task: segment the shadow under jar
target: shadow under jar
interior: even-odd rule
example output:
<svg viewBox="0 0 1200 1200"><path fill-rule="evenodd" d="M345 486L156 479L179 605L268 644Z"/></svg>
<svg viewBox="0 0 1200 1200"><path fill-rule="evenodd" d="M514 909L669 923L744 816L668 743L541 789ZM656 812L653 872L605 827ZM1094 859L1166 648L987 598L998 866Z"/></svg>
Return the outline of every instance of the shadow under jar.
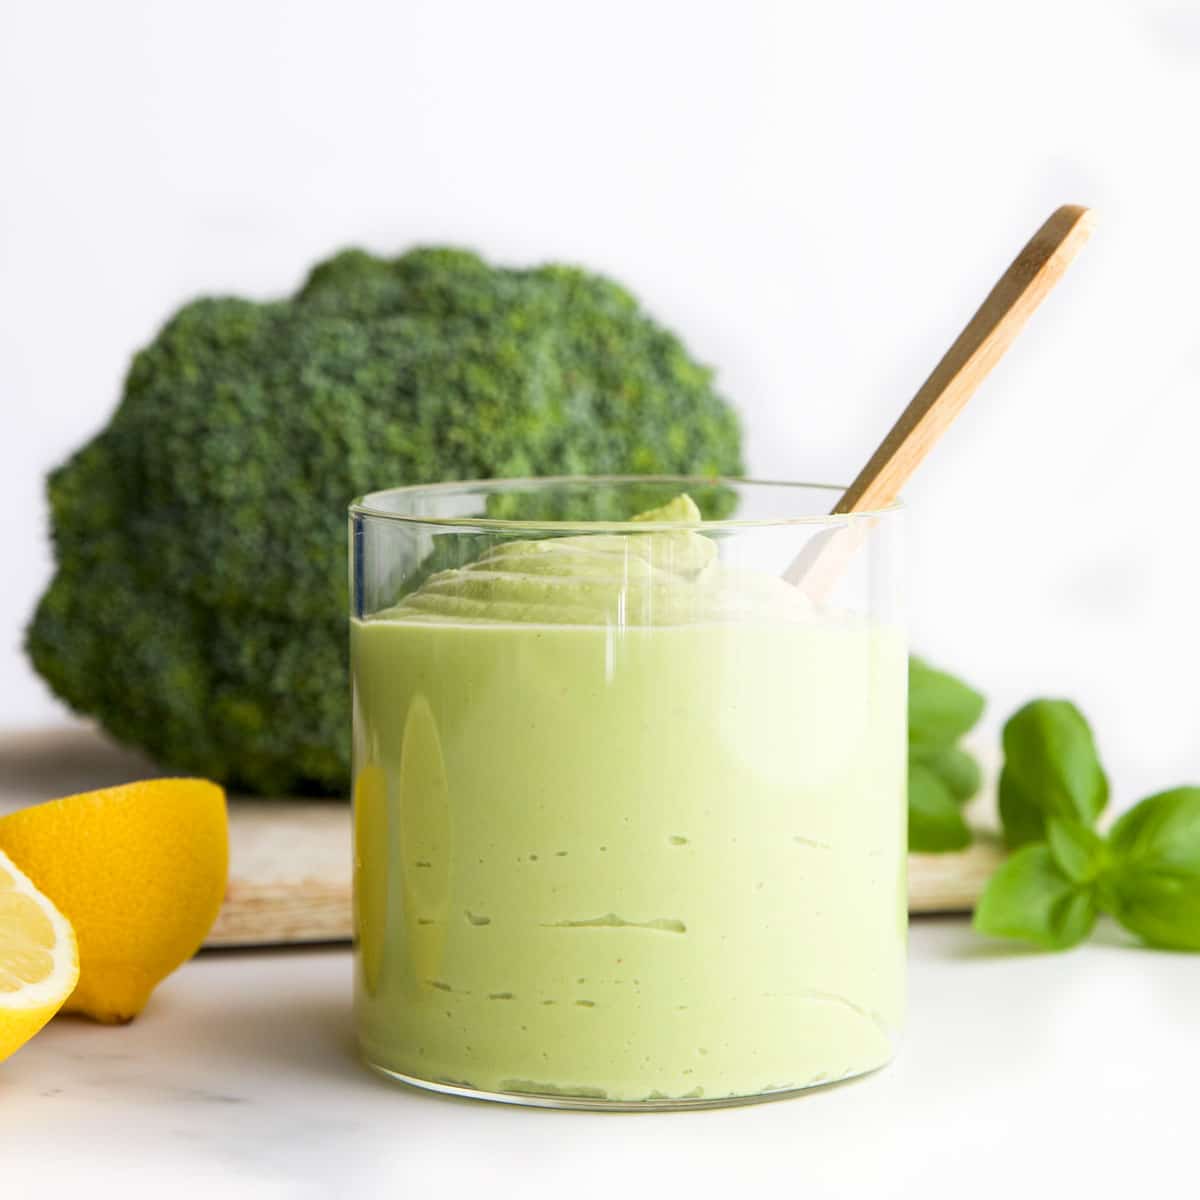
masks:
<svg viewBox="0 0 1200 1200"><path fill-rule="evenodd" d="M699 1107L776 1096L876 1069L891 1058L903 1015L905 940L906 650L898 585L900 509L829 518L839 488L678 477L521 480L423 486L372 493L351 506L357 1037L367 1064L397 1079L447 1092L546 1106L635 1109ZM817 600L784 576L812 540L857 523L856 550Z"/></svg>

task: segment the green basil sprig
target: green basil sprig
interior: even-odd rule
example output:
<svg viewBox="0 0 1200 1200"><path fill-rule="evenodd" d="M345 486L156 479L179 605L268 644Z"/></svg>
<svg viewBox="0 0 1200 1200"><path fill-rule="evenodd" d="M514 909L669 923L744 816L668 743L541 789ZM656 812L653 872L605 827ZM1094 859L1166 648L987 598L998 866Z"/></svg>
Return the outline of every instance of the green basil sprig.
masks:
<svg viewBox="0 0 1200 1200"><path fill-rule="evenodd" d="M984 697L963 682L913 656L909 665L909 761L908 770L909 850L927 852L943 852L961 849L971 842L971 834L962 814L963 805L979 790L981 776L977 762L955 744L976 724L984 708Z"/></svg>
<svg viewBox="0 0 1200 1200"><path fill-rule="evenodd" d="M1069 949L1089 935L1100 913L1107 913L1152 947L1200 951L1200 787L1183 787L1148 797L1121 816L1106 838L1092 827L1108 800L1108 785L1088 723L1074 706L1063 700L1036 700L1016 713L1004 729L1005 763L1000 782L1000 809L1007 842L1019 848L992 876L975 910L974 926L985 934L1023 939L1049 950Z"/></svg>

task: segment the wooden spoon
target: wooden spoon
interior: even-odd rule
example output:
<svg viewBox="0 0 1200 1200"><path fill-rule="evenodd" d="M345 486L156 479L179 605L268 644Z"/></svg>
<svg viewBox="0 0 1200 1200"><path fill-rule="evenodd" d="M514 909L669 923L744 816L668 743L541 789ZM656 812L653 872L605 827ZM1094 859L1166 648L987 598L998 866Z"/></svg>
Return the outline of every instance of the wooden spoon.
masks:
<svg viewBox="0 0 1200 1200"><path fill-rule="evenodd" d="M1002 276L900 416L863 469L832 510L833 515L877 510L896 501L901 489L1015 339L1034 311L1062 276L1092 231L1093 217L1086 207L1070 205L1058 208L1036 232ZM868 533L870 521L852 522L813 538L784 574L816 601L825 598Z"/></svg>

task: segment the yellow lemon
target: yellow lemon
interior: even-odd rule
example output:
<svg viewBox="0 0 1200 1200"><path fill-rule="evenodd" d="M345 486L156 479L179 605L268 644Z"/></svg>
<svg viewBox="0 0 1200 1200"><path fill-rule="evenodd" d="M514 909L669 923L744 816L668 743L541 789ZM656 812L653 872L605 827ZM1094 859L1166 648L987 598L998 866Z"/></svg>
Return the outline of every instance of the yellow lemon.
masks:
<svg viewBox="0 0 1200 1200"><path fill-rule="evenodd" d="M79 975L76 939L68 922L58 910L4 854L0 852L0 1062L9 1057L45 1025L71 994Z"/></svg>
<svg viewBox="0 0 1200 1200"><path fill-rule="evenodd" d="M211 927L223 899L228 872L228 828L224 792L215 783L193 779L157 779L70 796L20 810L0 820L0 847L67 916L78 940L79 980L63 1011L78 1011L104 1022L127 1022L141 1011L155 986L197 951Z"/></svg>
<svg viewBox="0 0 1200 1200"><path fill-rule="evenodd" d="M386 867L391 852L388 842L388 821L386 776L381 766L370 764L359 769L355 783L353 852L354 866L355 934L359 950L359 967L366 992L370 997L376 994L382 969L387 936L388 874Z"/></svg>

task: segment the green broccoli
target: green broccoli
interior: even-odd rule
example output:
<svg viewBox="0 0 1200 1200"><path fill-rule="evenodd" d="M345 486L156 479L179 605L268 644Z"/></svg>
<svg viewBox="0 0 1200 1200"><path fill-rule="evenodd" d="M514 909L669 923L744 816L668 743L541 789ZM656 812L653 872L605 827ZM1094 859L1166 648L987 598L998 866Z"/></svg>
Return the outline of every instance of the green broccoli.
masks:
<svg viewBox="0 0 1200 1200"><path fill-rule="evenodd" d="M27 649L37 669L66 702L171 769L198 773L258 792L343 792L349 775L345 530L347 503L357 494L390 486L457 478L588 473L739 473L740 439L736 417L677 338L645 315L629 292L605 278L560 265L520 271L498 268L463 250L426 247L388 261L351 249L317 265L296 297L265 304L234 298L201 299L182 308L133 362L111 424L48 479L58 570L27 631Z"/></svg>

